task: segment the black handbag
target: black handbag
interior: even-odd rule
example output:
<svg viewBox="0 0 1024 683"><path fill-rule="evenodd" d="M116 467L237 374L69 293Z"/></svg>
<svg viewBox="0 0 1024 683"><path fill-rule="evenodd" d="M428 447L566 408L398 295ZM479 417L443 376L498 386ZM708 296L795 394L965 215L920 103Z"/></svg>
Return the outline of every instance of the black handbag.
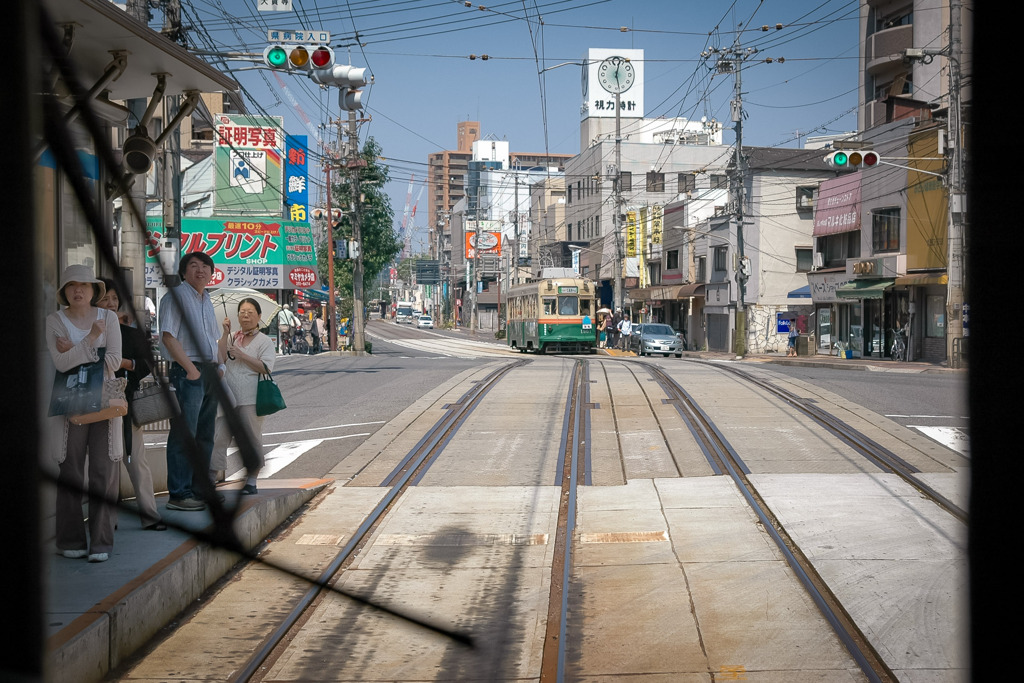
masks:
<svg viewBox="0 0 1024 683"><path fill-rule="evenodd" d="M138 427L176 417L181 413L174 387L168 384L152 384L141 388L133 394L130 409L132 421Z"/></svg>
<svg viewBox="0 0 1024 683"><path fill-rule="evenodd" d="M105 347L97 348L98 361L82 364L66 372L56 371L53 383L48 416L84 414L103 410L104 369Z"/></svg>

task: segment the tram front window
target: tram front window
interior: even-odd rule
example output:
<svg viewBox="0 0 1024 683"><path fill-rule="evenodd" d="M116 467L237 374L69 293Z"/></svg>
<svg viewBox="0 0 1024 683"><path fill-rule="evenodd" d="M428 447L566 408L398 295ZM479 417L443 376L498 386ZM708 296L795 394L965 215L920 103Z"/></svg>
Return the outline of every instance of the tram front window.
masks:
<svg viewBox="0 0 1024 683"><path fill-rule="evenodd" d="M575 296L558 296L558 311L559 315L568 316L573 316L578 315L578 298Z"/></svg>
<svg viewBox="0 0 1024 683"><path fill-rule="evenodd" d="M547 298L547 297L543 299L544 315L555 315L556 311L556 299L553 297Z"/></svg>

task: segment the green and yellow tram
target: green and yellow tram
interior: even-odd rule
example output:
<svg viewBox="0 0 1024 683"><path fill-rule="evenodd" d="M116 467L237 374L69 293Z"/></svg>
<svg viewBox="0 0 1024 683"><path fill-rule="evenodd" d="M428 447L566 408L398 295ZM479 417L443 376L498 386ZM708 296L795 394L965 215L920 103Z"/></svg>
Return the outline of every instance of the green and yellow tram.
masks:
<svg viewBox="0 0 1024 683"><path fill-rule="evenodd" d="M558 277L541 279L513 287L508 290L506 332L509 346L524 353L531 350L537 353L592 353L596 347L596 292L595 283L589 280L575 277Z"/></svg>

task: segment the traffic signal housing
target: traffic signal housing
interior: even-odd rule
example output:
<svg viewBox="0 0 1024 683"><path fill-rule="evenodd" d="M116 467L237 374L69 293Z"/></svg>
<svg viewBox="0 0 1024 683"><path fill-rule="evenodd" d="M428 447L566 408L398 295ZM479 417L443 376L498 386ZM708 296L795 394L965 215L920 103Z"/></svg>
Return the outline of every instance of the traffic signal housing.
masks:
<svg viewBox="0 0 1024 683"><path fill-rule="evenodd" d="M335 57L333 49L324 45L313 46L300 44L278 44L270 44L264 51L264 63L272 69L285 71L310 73L315 69L329 69L334 65Z"/></svg>
<svg viewBox="0 0 1024 683"><path fill-rule="evenodd" d="M310 74L311 80L322 85L339 87L339 107L343 110L352 111L362 109L362 91L357 89L368 84L365 68L348 65L333 64L329 67L314 69Z"/></svg>
<svg viewBox="0 0 1024 683"><path fill-rule="evenodd" d="M838 150L827 155L824 158L825 163L830 167L839 170L855 170L863 168L871 168L881 164L881 158L879 154L872 150Z"/></svg>

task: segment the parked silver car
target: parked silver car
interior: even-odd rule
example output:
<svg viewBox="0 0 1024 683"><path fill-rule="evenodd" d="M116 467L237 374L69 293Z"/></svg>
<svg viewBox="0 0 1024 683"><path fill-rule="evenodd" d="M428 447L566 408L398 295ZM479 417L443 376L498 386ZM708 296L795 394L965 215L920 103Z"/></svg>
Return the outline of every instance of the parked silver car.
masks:
<svg viewBox="0 0 1024 683"><path fill-rule="evenodd" d="M669 325L657 323L647 323L645 324L635 325L630 342L631 348L635 348L638 354L642 356L660 352L666 357L673 353L677 358L681 358L683 348L682 341L676 332Z"/></svg>

